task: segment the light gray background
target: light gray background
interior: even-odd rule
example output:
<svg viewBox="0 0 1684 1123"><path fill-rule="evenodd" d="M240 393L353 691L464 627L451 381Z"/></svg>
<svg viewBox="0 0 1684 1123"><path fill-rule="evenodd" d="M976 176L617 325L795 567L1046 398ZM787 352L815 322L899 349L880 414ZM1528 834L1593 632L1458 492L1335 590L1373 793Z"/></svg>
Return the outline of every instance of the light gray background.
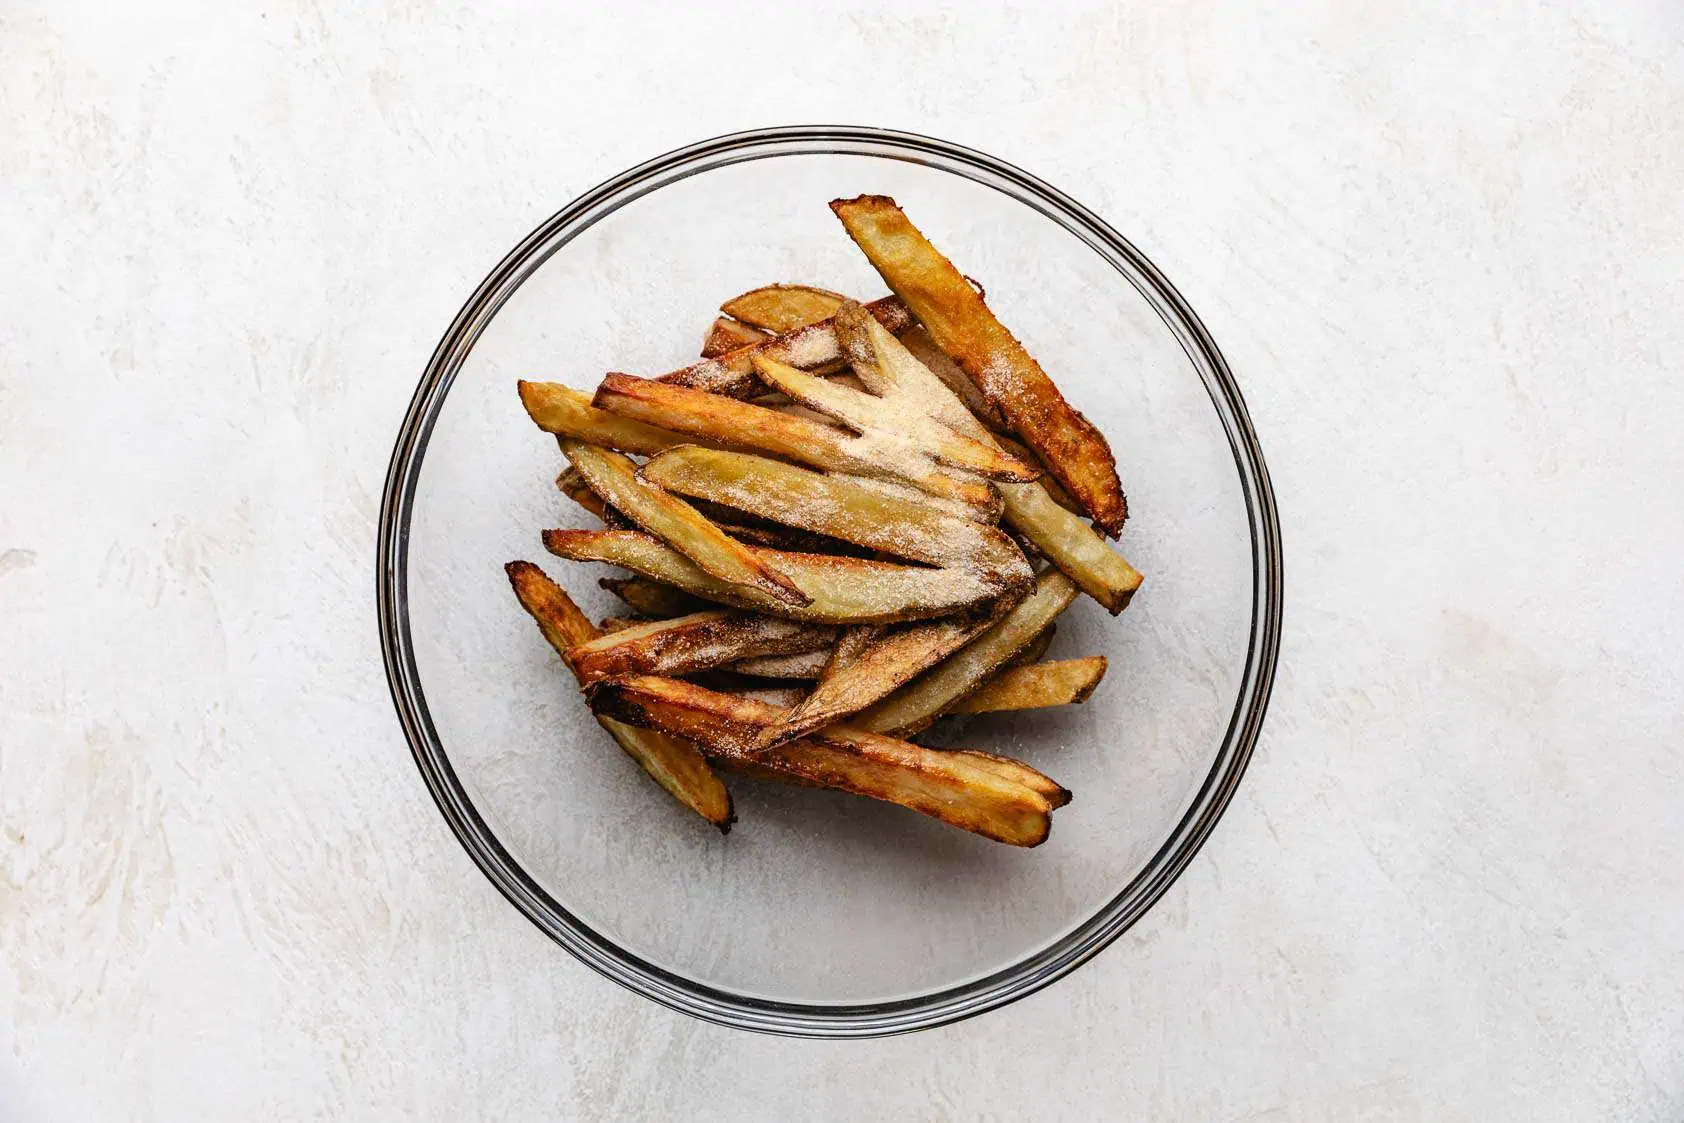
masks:
<svg viewBox="0 0 1684 1123"><path fill-rule="evenodd" d="M1163 2L1133 6L575 5L12 3L0 6L0 1006L0 1113L9 1119L1130 1118L1162 1120L1677 1119L1684 1113L1684 580L1684 10L1668 1L1562 4ZM415 774L386 697L372 617L373 522L389 444L420 368L452 313L503 250L575 193L635 161L690 140L754 124L866 122L927 131L990 150L1063 186L1137 240L1198 308L1238 372L1280 491L1289 573L1287 631L1274 705L1247 784L1201 857L1147 920L1074 977L1004 1012L909 1039L830 1046L733 1034L670 1014L618 990L564 956L496 895L447 832Z"/></svg>

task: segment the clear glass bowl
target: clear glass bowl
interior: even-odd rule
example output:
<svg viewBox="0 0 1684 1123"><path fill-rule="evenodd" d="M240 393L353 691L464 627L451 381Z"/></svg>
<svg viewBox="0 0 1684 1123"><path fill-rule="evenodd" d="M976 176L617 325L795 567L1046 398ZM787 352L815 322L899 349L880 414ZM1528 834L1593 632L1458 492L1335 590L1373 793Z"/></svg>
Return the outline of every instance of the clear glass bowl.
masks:
<svg viewBox="0 0 1684 1123"><path fill-rule="evenodd" d="M859 127L765 129L706 141L635 167L576 199L517 246L476 290L431 357L397 439L383 499L378 566L379 623L392 694L419 768L453 831L496 886L546 933L593 968L657 1002L725 1025L800 1036L870 1036L940 1025L1016 1000L1073 970L1138 920L1184 869L1231 799L1259 733L1276 661L1282 583L1277 519L1264 462L1231 372L1197 317L1153 265L1100 219L1049 185L987 155L925 137ZM662 795L592 722L576 688L510 594L501 566L512 558L537 560L597 615L617 610L595 580L609 571L550 559L538 542L542 527L588 523L555 489L559 451L524 415L514 389L521 376L591 387L610 369L654 375L689 361L720 300L771 280L809 282L871 299L885 288L825 205L832 197L889 193L961 268L987 286L990 305L1112 443L1131 508L1120 547L1147 578L1131 607L1117 619L1083 598L1060 620L1053 655L1107 654L1111 672L1085 706L972 720L947 741L1027 759L1074 791L1045 844L1030 851L999 845L888 805L835 793L733 781L739 824L725 838Z"/></svg>

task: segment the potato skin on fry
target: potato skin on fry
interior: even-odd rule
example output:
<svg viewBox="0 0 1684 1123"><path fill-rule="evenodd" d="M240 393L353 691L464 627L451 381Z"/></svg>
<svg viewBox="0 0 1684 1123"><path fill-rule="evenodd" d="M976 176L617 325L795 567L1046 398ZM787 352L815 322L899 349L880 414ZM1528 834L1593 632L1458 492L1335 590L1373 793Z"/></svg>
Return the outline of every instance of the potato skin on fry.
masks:
<svg viewBox="0 0 1684 1123"><path fill-rule="evenodd" d="M625 629L571 647L567 656L583 686L611 676L637 673L679 676L759 656L815 651L828 648L835 640L836 628L731 611L706 611L670 620L642 622Z"/></svg>

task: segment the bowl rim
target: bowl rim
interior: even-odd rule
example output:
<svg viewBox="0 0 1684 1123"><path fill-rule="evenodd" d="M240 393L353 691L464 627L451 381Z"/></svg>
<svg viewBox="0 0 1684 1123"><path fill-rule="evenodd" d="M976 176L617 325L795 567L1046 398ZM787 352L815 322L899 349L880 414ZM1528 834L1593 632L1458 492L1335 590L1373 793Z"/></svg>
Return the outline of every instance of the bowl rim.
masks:
<svg viewBox="0 0 1684 1123"><path fill-rule="evenodd" d="M1278 514L1266 465L1237 383L1209 332L1172 284L1139 250L1086 207L1033 175L988 154L933 137L867 126L783 126L735 132L681 147L628 169L583 193L533 230L483 280L453 320L429 360L398 432L384 485L377 538L376 599L382 655L392 698L416 765L458 842L501 893L547 935L598 973L659 1004L720 1025L778 1035L821 1038L875 1037L941 1026L977 1015L1027 996L1072 972L1115 940L1153 907L1197 853L1230 803L1253 753L1270 696L1278 655L1284 587ZM1245 501L1252 545L1253 605L1247 654L1233 713L1212 766L1176 827L1135 877L1094 914L1036 950L986 975L908 997L856 1004L788 1002L731 991L667 970L624 949L573 915L521 867L482 818L453 767L432 723L415 660L407 606L408 538L420 468L436 419L461 365L499 309L545 260L604 218L644 195L694 175L746 161L809 154L859 155L913 163L954 174L999 191L1054 221L1102 257L1141 293L1178 340L1204 382L1233 452Z"/></svg>

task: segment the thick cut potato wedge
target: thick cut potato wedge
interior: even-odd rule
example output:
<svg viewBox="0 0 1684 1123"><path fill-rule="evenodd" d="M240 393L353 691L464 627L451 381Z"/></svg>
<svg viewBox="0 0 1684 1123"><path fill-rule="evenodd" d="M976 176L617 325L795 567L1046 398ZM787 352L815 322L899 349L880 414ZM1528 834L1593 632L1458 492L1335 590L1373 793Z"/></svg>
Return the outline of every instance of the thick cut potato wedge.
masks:
<svg viewBox="0 0 1684 1123"><path fill-rule="evenodd" d="M1034 663L1003 671L972 694L951 706L948 713L968 714L1041 708L1081 703L1088 699L1105 674L1109 663L1103 655L1084 658Z"/></svg>
<svg viewBox="0 0 1684 1123"><path fill-rule="evenodd" d="M963 502L983 512L997 508L998 498L988 484L973 476L942 467L904 441L864 440L844 430L703 391L622 374L607 375L596 392L594 404L610 414L696 436L698 443L764 452L820 468L870 476L889 476L903 479L924 491Z"/></svg>
<svg viewBox="0 0 1684 1123"><path fill-rule="evenodd" d="M816 287L796 284L773 284L745 292L721 305L720 311L741 322L774 334L786 332L825 320L832 316L845 298L840 294Z"/></svg>
<svg viewBox="0 0 1684 1123"><path fill-rule="evenodd" d="M642 577L625 578L601 578L598 582L599 587L615 595L640 615L657 618L670 618L709 608L708 602L668 584Z"/></svg>
<svg viewBox="0 0 1684 1123"><path fill-rule="evenodd" d="M760 355L755 358L755 368L765 382L814 410L837 419L858 432L863 442L879 441L892 447L907 443L939 463L973 472L986 478L1027 482L1038 478L1040 471L1001 450L998 446L966 437L929 417L899 409L890 401L820 378Z"/></svg>
<svg viewBox="0 0 1684 1123"><path fill-rule="evenodd" d="M705 359L716 358L742 347L762 342L770 338L769 334L750 325L722 316L715 319L710 326L700 350L701 357Z"/></svg>
<svg viewBox="0 0 1684 1123"><path fill-rule="evenodd" d="M915 227L892 199L882 196L863 196L850 200L836 200L830 205L849 233L894 292L903 299L941 349L954 360L998 412L1103 529L1114 538L1127 517L1127 508L1110 448L1099 430L1067 402L1053 382L1010 332L997 319L959 271Z"/></svg>
<svg viewBox="0 0 1684 1123"><path fill-rule="evenodd" d="M845 668L824 677L808 698L752 738L751 745L756 751L807 734L867 708L980 635L1004 615L1007 605L999 604L992 609L909 626L883 635L856 656Z"/></svg>
<svg viewBox="0 0 1684 1123"><path fill-rule="evenodd" d="M754 591L791 605L804 605L812 600L762 553L730 537L683 500L639 478L636 464L623 455L574 440L563 440L562 452L590 485L610 506L693 561L701 570L720 581Z"/></svg>
<svg viewBox="0 0 1684 1123"><path fill-rule="evenodd" d="M1024 774L969 753L932 750L861 730L835 725L811 736L756 753L742 751L736 731L758 728L777 716L778 708L745 697L714 692L683 681L652 676L637 676L601 681L589 690L590 705L600 714L681 736L692 733L705 739L706 751L722 761L746 763L755 775L796 780L892 802L997 841L1026 846L1037 845L1047 837L1053 801L1039 789L1058 786L1044 777L1032 786Z"/></svg>
<svg viewBox="0 0 1684 1123"><path fill-rule="evenodd" d="M744 659L731 664L729 669L745 675L774 679L815 680L821 677L830 660L830 653L823 650L789 655L776 655Z"/></svg>
<svg viewBox="0 0 1684 1123"><path fill-rule="evenodd" d="M976 765L995 772L1004 778L1022 783L1046 798L1053 809L1067 805L1072 799L1071 792L1033 768L1017 760L976 750L948 750L963 756Z"/></svg>
<svg viewBox="0 0 1684 1123"><path fill-rule="evenodd" d="M563 558L614 564L709 600L799 620L832 624L879 623L943 616L992 598L998 593L987 581L965 571L908 567L862 559L772 551L746 546L793 582L811 601L805 605L790 605L752 588L719 581L654 537L634 531L545 530L542 537L547 550Z"/></svg>
<svg viewBox="0 0 1684 1123"><path fill-rule="evenodd" d="M694 434L684 435L662 430L626 417L617 416L592 406L590 395L561 384L520 381L518 386L521 399L531 418L540 428L557 436L633 454L650 455L681 444L706 443Z"/></svg>
<svg viewBox="0 0 1684 1123"><path fill-rule="evenodd" d="M1121 612L1143 580L1139 573L1073 512L1060 506L1044 485L1003 483L996 485L1003 501L1006 521L1033 543L1043 555L1113 614ZM834 319L839 337L856 371L874 393L903 402L979 440L991 439L988 432L951 392L890 333L878 330L855 306L844 306Z"/></svg>
<svg viewBox="0 0 1684 1123"><path fill-rule="evenodd" d="M593 491L578 470L570 466L559 474L555 482L558 489L584 509L612 528L622 528L626 525L623 519L603 502L602 498Z"/></svg>
<svg viewBox="0 0 1684 1123"><path fill-rule="evenodd" d="M982 575L1003 591L1027 586L1033 575L1028 563L1011 539L996 527L956 517L916 493L889 494L857 477L824 474L748 454L689 447L675 449L650 459L640 471L643 477L663 488L900 557L948 568L961 568Z"/></svg>
<svg viewBox="0 0 1684 1123"><path fill-rule="evenodd" d="M707 611L670 620L641 623L576 645L567 654L582 685L612 676L630 674L685 675L747 658L829 649L837 637L835 628L731 611Z"/></svg>
<svg viewBox="0 0 1684 1123"><path fill-rule="evenodd" d="M730 794L692 743L654 731L598 716L599 723L647 774L678 800L726 833L734 819ZM598 631L565 593L536 566L526 561L510 562L505 568L516 596L566 665L569 648L593 639Z"/></svg>
<svg viewBox="0 0 1684 1123"><path fill-rule="evenodd" d="M763 388L753 368L753 356L760 354L801 369L816 372L842 369L842 359L831 322L824 320L789 331L762 342L751 344L715 359L707 359L661 376L661 381L734 397L752 396ZM899 298L890 296L864 306L871 315L878 318L890 332L898 332L910 327L914 320Z"/></svg>
<svg viewBox="0 0 1684 1123"><path fill-rule="evenodd" d="M1075 586L1058 570L1049 570L1038 579L1036 591L986 632L917 679L854 719L854 724L881 733L917 731L984 684L1025 647L1070 604L1076 594Z"/></svg>

